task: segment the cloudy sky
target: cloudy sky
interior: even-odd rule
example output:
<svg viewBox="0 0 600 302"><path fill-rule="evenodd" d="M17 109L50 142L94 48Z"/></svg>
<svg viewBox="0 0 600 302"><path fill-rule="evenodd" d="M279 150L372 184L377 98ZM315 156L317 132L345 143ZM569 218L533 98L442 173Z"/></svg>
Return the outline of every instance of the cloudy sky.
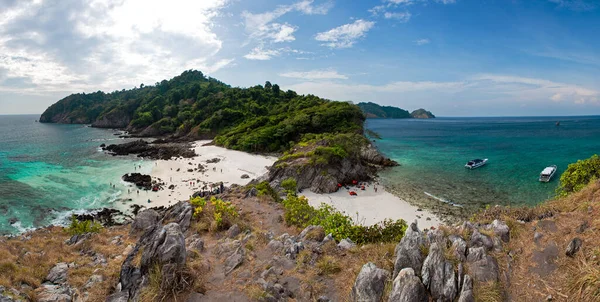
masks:
<svg viewBox="0 0 600 302"><path fill-rule="evenodd" d="M41 113L48 106L68 94L78 92L110 91L153 83L170 78L188 69L197 69L234 86L246 87L270 81L284 88L337 100L368 101L410 109L424 107L441 116L523 115L561 115L600 114L600 0L383 0L361 1L339 0L168 0L0 0L0 114Z"/></svg>

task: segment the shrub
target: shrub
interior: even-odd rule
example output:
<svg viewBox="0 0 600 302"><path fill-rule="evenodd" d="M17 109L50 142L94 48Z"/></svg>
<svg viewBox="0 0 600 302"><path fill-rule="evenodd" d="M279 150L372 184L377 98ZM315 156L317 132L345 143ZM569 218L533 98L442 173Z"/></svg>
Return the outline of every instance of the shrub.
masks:
<svg viewBox="0 0 600 302"><path fill-rule="evenodd" d="M592 181L598 179L600 176L600 157L594 154L591 158L583 160L579 160L575 163L570 164L565 172L560 176L560 185L557 189L557 195L561 196L565 196L572 192L576 192L580 190Z"/></svg>
<svg viewBox="0 0 600 302"><path fill-rule="evenodd" d="M89 220L79 221L76 216L77 215L72 215L70 224L67 228L67 232L71 235L79 235L87 233L98 233L102 229L102 225L97 222Z"/></svg>
<svg viewBox="0 0 600 302"><path fill-rule="evenodd" d="M356 225L349 216L344 213L338 211L329 205L323 204L318 208L310 206L305 196L297 196L293 194L288 194L287 198L282 202L285 210L284 217L286 224L299 227L304 228L310 225L318 225L322 226L326 234L331 234L335 239L340 240L345 238L349 238L357 244L362 244L384 242L399 242L408 227L404 220L385 220L377 225L368 226Z"/></svg>
<svg viewBox="0 0 600 302"><path fill-rule="evenodd" d="M239 214L233 205L229 202L224 201L213 196L208 203L204 198L198 197L190 199L190 203L194 208L194 218L198 219L201 222L198 224L209 226L214 230L223 230L233 225L233 221L238 218Z"/></svg>
<svg viewBox="0 0 600 302"><path fill-rule="evenodd" d="M268 181L264 181L254 186L257 190L258 192L257 196L268 196L272 197L274 201L280 201L279 195L277 193L270 185Z"/></svg>
<svg viewBox="0 0 600 302"><path fill-rule="evenodd" d="M281 184L281 187L285 189L287 193L291 193L295 194L297 191L297 183L295 179L293 178L290 178L283 180Z"/></svg>

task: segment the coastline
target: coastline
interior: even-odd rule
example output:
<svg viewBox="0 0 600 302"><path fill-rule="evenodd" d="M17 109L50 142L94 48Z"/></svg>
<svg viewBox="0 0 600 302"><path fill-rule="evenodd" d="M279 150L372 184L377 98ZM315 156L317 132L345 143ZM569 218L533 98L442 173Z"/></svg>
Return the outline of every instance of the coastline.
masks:
<svg viewBox="0 0 600 302"><path fill-rule="evenodd" d="M221 181L226 188L234 184L243 186L267 173L269 168L277 159L277 157L252 154L211 145L209 140L202 140L193 142L193 148L197 155L192 158L180 158L169 160L153 160L150 174L153 180L163 183L162 189L156 192L141 190L137 193L138 189L132 184L121 181L129 191L122 194L120 199L129 200L122 203L128 208L133 204L148 207L171 206L179 201L189 199L195 192L208 189L213 184L216 188ZM327 194L317 194L307 190L298 194L306 196L312 206L317 207L324 203L332 206L338 210L347 214L358 224L373 225L387 219L403 219L409 224L417 219L420 227L425 228L436 227L441 223L441 219L429 210L420 208L391 193L379 184L377 193L372 184L367 184L364 191L357 189L357 196L350 196L344 187L338 192ZM200 164L204 171L195 170ZM214 159L218 159L217 163L209 162ZM250 178L241 178L244 173ZM172 185L176 186L172 189L168 189Z"/></svg>

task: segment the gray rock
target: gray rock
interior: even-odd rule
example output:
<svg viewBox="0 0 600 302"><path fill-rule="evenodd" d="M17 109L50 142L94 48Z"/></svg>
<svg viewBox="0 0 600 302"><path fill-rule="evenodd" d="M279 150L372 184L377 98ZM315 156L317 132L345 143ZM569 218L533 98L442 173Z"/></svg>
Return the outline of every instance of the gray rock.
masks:
<svg viewBox="0 0 600 302"><path fill-rule="evenodd" d="M329 302L331 301L327 296L321 295L323 296L319 296L317 300L317 302Z"/></svg>
<svg viewBox="0 0 600 302"><path fill-rule="evenodd" d="M67 275L69 266L65 263L57 263L50 271L47 275L46 280L54 284L62 284L66 282L67 280Z"/></svg>
<svg viewBox="0 0 600 302"><path fill-rule="evenodd" d="M462 287L462 288L458 302L475 302L475 300L473 292L473 282L470 276L469 275L465 275L464 280Z"/></svg>
<svg viewBox="0 0 600 302"><path fill-rule="evenodd" d="M138 213L133 222L131 226L131 231L134 232L145 231L151 227L157 224L160 220L160 216L155 210L151 209L147 209L142 211Z"/></svg>
<svg viewBox="0 0 600 302"><path fill-rule="evenodd" d="M465 240L461 237L456 235L451 235L447 238L451 243L451 249L453 254L460 262L464 262L466 259L467 244Z"/></svg>
<svg viewBox="0 0 600 302"><path fill-rule="evenodd" d="M296 259L297 254L302 250L304 249L304 246L302 242L296 242L293 237L288 237L284 242L284 254L290 259Z"/></svg>
<svg viewBox="0 0 600 302"><path fill-rule="evenodd" d="M535 243L538 243L541 238L543 237L543 234L538 232L536 232L535 231L534 236L533 238Z"/></svg>
<svg viewBox="0 0 600 302"><path fill-rule="evenodd" d="M92 275L84 286L85 289L88 289L95 285L94 284L102 282L104 280L102 275L100 275L94 274L96 275Z"/></svg>
<svg viewBox="0 0 600 302"><path fill-rule="evenodd" d="M435 230L430 230L426 232L427 239L430 244L437 242L441 244L445 244L445 237L444 232L440 229L433 229Z"/></svg>
<svg viewBox="0 0 600 302"><path fill-rule="evenodd" d="M381 301L386 282L390 276L389 272L383 269L377 268L375 264L369 262L363 266L356 279L350 295L350 300L356 302L377 302Z"/></svg>
<svg viewBox="0 0 600 302"><path fill-rule="evenodd" d="M242 174L241 177L243 179L248 179L251 177L247 174Z"/></svg>
<svg viewBox="0 0 600 302"><path fill-rule="evenodd" d="M348 238L345 239L343 239L337 244L338 248L345 250L349 250L355 247L357 245Z"/></svg>
<svg viewBox="0 0 600 302"><path fill-rule="evenodd" d="M245 250L241 247L240 247L232 254L225 260L224 269L226 277L227 276L243 263L245 256Z"/></svg>
<svg viewBox="0 0 600 302"><path fill-rule="evenodd" d="M322 241L322 244L325 244L329 242L334 241L334 239L331 233L326 236L325 237Z"/></svg>
<svg viewBox="0 0 600 302"><path fill-rule="evenodd" d="M67 241L67 245L78 245L82 243L84 241L90 238L92 234L90 233L86 233L84 234L78 234L74 235Z"/></svg>
<svg viewBox="0 0 600 302"><path fill-rule="evenodd" d="M566 250L566 254L568 257L572 257L578 252L582 245L583 241L579 238L575 237L577 238L572 239L569 244Z"/></svg>
<svg viewBox="0 0 600 302"><path fill-rule="evenodd" d="M486 251L484 247L478 247L474 248L470 248L469 253L467 257L467 262L468 270L470 274L475 281L482 282L494 281L494 282L499 280L499 268L496 259L491 256L486 254Z"/></svg>
<svg viewBox="0 0 600 302"><path fill-rule="evenodd" d="M227 237L232 239L238 236L241 232L241 231L238 225L236 224L235 224L229 228L227 232Z"/></svg>
<svg viewBox="0 0 600 302"><path fill-rule="evenodd" d="M508 226L503 222L496 219L492 222L491 227L497 237L498 236L504 242L508 243L510 239L510 230Z"/></svg>
<svg viewBox="0 0 600 302"><path fill-rule="evenodd" d="M423 285L420 280L415 274L413 269L409 267L410 268L405 268L400 271L394 281L392 290L390 294L389 301L396 302L427 302L429 299L426 291Z"/></svg>
<svg viewBox="0 0 600 302"><path fill-rule="evenodd" d="M169 223L157 232L153 239L147 248L144 249L142 256L142 271L145 271L153 265L156 264L162 265L167 264L171 264L184 265L185 263L187 254L185 244L185 239L179 224L175 223Z"/></svg>
<svg viewBox="0 0 600 302"><path fill-rule="evenodd" d="M472 234L470 241L470 246L473 247L485 247L488 251L492 249L494 246L492 239L488 236L484 234L482 234L476 229L475 229Z"/></svg>
<svg viewBox="0 0 600 302"><path fill-rule="evenodd" d="M123 291L111 295L106 298L106 302L128 302L129 300L129 293L125 291Z"/></svg>
<svg viewBox="0 0 600 302"><path fill-rule="evenodd" d="M307 240L307 236L311 235L312 237L316 234L320 236L321 236L322 233L324 236L324 230L322 226L316 225L310 225L305 228L298 236L299 240ZM318 241L322 241L324 238L322 237L320 238L310 238L310 240Z"/></svg>
<svg viewBox="0 0 600 302"><path fill-rule="evenodd" d="M182 232L186 232L189 228L194 209L189 202L185 201L180 201L167 210L162 220L164 222L176 222L180 227Z"/></svg>
<svg viewBox="0 0 600 302"><path fill-rule="evenodd" d="M395 250L395 262L393 276L395 277L404 268L411 267L415 272L420 273L422 268L422 264L424 257L422 254L422 250L425 246L425 241L422 234L418 228L417 223L415 222L408 227L404 236L396 247Z"/></svg>
<svg viewBox="0 0 600 302"><path fill-rule="evenodd" d="M273 251L278 251L282 249L283 249L284 245L281 241L273 239L266 245Z"/></svg>
<svg viewBox="0 0 600 302"><path fill-rule="evenodd" d="M443 248L439 243L435 242L431 244L429 254L423 264L421 276L425 287L430 290L431 295L434 300L453 301L457 294L456 276L454 272L453 264L445 260Z"/></svg>
<svg viewBox="0 0 600 302"><path fill-rule="evenodd" d="M254 187L253 187L247 191L245 195L245 198L256 197L258 194L258 190Z"/></svg>
<svg viewBox="0 0 600 302"><path fill-rule="evenodd" d="M72 300L73 291L67 286L48 284L44 284L35 290L36 297L38 302L71 302Z"/></svg>

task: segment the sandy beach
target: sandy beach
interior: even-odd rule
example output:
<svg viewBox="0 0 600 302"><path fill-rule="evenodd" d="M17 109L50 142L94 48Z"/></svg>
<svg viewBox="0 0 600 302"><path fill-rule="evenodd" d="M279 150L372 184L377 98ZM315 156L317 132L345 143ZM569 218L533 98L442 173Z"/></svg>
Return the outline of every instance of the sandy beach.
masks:
<svg viewBox="0 0 600 302"><path fill-rule="evenodd" d="M131 198L134 203L149 207L168 206L182 200L189 199L194 192L209 189L211 184L217 184L221 182L227 187L233 184L246 185L252 180L266 173L268 168L278 159L270 156L257 155L228 149L212 145L202 146L212 141L196 141L193 148L198 156L191 158L181 158L173 160L155 160L150 174L153 180L164 182L163 189L156 192L139 190L129 183L124 183L131 189L122 196L127 199ZM188 172L188 170L198 168L200 163L205 170ZM206 161L214 161L218 158L218 162L208 163ZM245 173L250 178L241 178ZM172 189L167 188L172 185L176 186Z"/></svg>
<svg viewBox="0 0 600 302"><path fill-rule="evenodd" d="M192 194L198 191L210 189L211 184L216 185L222 182L227 187L233 184L246 185L252 180L265 174L270 166L276 161L276 157L252 154L228 149L212 145L203 146L211 142L207 140L194 142L194 149L198 156L189 159L181 158L173 160L153 160L151 174L153 180L166 184L158 192L139 190L131 183L122 182L128 189L123 198L132 200L125 204L135 203L147 207L169 206L181 200L189 199ZM419 211L417 207L386 191L383 187L379 185L376 193L373 185L369 184L364 190L352 188L359 195L351 197L344 187L339 192L328 194L317 194L307 190L299 194L308 197L310 205L317 207L322 203L328 204L349 215L358 223L365 225L373 225L387 218L392 219L403 219L409 223L417 219L420 228L438 227L440 220L433 214L425 210ZM205 171L197 170L201 164ZM241 178L245 173L250 178ZM169 189L170 185L174 185L174 189Z"/></svg>
<svg viewBox="0 0 600 302"><path fill-rule="evenodd" d="M351 190L356 192L358 196L350 196L347 189L343 188L337 192L329 194L319 194L309 191L305 191L300 194L307 197L310 205L317 207L323 203L330 205L352 217L355 223L366 225L373 225L387 218L395 220L402 219L410 223L417 220L420 229L436 227L442 223L438 217L424 209L419 212L419 208L386 191L382 186L377 186L377 191L376 193L373 184L369 184L363 191L358 188L351 188Z"/></svg>

